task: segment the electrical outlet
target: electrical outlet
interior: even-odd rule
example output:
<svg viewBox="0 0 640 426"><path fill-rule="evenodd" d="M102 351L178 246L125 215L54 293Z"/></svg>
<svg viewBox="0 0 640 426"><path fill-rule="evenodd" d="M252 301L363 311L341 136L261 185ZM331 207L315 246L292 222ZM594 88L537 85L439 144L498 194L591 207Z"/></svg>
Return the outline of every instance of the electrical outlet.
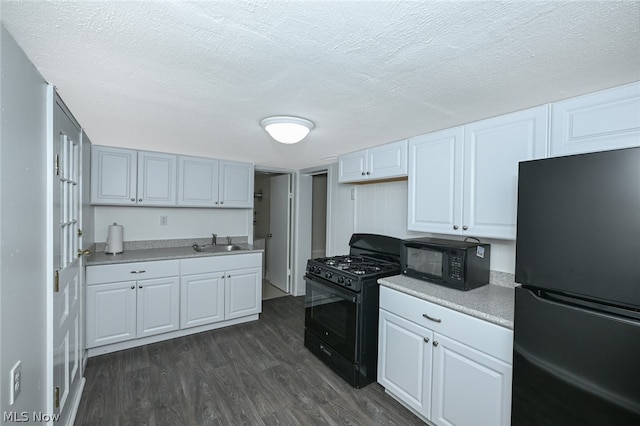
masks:
<svg viewBox="0 0 640 426"><path fill-rule="evenodd" d="M17 398L20 392L21 388L21 361L19 360L10 371L10 390L9 401L10 405L13 405Z"/></svg>
<svg viewBox="0 0 640 426"><path fill-rule="evenodd" d="M160 225L162 226L166 226L168 222L168 216L166 215L161 215L160 218Z"/></svg>

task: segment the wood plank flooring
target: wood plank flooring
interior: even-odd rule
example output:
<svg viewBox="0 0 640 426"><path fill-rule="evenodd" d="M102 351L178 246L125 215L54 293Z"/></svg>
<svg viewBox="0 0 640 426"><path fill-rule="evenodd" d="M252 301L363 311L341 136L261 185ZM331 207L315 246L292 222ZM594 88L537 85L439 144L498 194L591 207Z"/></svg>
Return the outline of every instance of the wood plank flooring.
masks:
<svg viewBox="0 0 640 426"><path fill-rule="evenodd" d="M85 374L86 383L75 425L336 425L421 425L425 424L385 393L380 385L373 383L362 389L354 389L336 375L303 346L304 312L304 298L288 296L264 301L260 320L249 323L126 350L89 359Z"/></svg>

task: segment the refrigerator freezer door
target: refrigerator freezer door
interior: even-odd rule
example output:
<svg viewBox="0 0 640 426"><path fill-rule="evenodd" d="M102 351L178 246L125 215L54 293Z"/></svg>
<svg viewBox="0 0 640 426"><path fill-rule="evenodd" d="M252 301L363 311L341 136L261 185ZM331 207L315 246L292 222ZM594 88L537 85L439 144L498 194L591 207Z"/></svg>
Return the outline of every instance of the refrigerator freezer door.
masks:
<svg viewBox="0 0 640 426"><path fill-rule="evenodd" d="M512 424L520 426L533 425L640 425L640 322L545 299L526 288L516 288L514 334Z"/></svg>

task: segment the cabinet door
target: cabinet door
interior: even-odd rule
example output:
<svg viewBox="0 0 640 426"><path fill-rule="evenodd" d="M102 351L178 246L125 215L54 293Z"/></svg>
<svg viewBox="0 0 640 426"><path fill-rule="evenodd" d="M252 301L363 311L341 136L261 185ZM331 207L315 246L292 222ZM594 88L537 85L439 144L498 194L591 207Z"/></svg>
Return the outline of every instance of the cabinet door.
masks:
<svg viewBox="0 0 640 426"><path fill-rule="evenodd" d="M121 205L136 205L137 166L137 152L134 150L97 146L93 146L91 154L91 204L98 204Z"/></svg>
<svg viewBox="0 0 640 426"><path fill-rule="evenodd" d="M87 348L130 340L136 337L136 281L86 286L86 330Z"/></svg>
<svg viewBox="0 0 640 426"><path fill-rule="evenodd" d="M515 240L516 232L518 166L520 161L544 158L546 154L548 125L548 105L538 107L466 125L464 129L464 142L463 219L461 226L463 234L467 235Z"/></svg>
<svg viewBox="0 0 640 426"><path fill-rule="evenodd" d="M363 150L345 155L339 156L338 173L338 182L342 183L362 181L366 179L367 163L367 150Z"/></svg>
<svg viewBox="0 0 640 426"><path fill-rule="evenodd" d="M148 280L142 280L137 282L137 337L144 337L167 332L179 329L179 281L178 277L170 277Z"/></svg>
<svg viewBox="0 0 640 426"><path fill-rule="evenodd" d="M253 164L224 161L220 161L220 200L219 207L249 208L253 207L254 169Z"/></svg>
<svg viewBox="0 0 640 426"><path fill-rule="evenodd" d="M396 177L407 176L407 150L408 144L407 140L403 140L368 149L368 162L367 179L379 179Z"/></svg>
<svg viewBox="0 0 640 426"><path fill-rule="evenodd" d="M262 288L261 275L261 268L249 268L251 269L234 270L227 272L225 283L225 320L261 313Z"/></svg>
<svg viewBox="0 0 640 426"><path fill-rule="evenodd" d="M449 234L461 233L462 211L462 194L463 127L457 127L443 131L420 136L409 140L408 230Z"/></svg>
<svg viewBox="0 0 640 426"><path fill-rule="evenodd" d="M409 406L427 418L431 416L432 345L433 333L429 330L381 309L379 317L378 374L377 381L389 391Z"/></svg>
<svg viewBox="0 0 640 426"><path fill-rule="evenodd" d="M552 109L550 156L559 156L623 148L640 146L640 83L631 84L554 103Z"/></svg>
<svg viewBox="0 0 640 426"><path fill-rule="evenodd" d="M204 274L181 276L180 321L180 328L187 328L216 322L224 320L224 284L225 272L215 272Z"/></svg>
<svg viewBox="0 0 640 426"><path fill-rule="evenodd" d="M160 206L172 206L176 205L176 173L177 157L174 155L140 151L138 154L138 170L137 205Z"/></svg>
<svg viewBox="0 0 640 426"><path fill-rule="evenodd" d="M219 161L212 159L180 156L178 159L178 191L177 204L181 206L204 207L212 207L216 206L219 200Z"/></svg>
<svg viewBox="0 0 640 426"><path fill-rule="evenodd" d="M512 369L510 365L467 346L438 334L434 334L433 365L433 394L432 421L439 425L473 426L480 425L501 425L508 426L510 422Z"/></svg>

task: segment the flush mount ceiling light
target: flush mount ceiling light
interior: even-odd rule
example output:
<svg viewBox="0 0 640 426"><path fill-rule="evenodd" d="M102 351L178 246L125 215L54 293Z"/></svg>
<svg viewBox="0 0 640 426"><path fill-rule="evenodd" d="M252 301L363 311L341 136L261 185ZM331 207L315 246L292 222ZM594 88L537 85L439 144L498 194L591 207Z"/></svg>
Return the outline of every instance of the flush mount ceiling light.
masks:
<svg viewBox="0 0 640 426"><path fill-rule="evenodd" d="M279 142L286 144L293 144L299 142L306 137L309 132L315 127L314 123L309 120L303 118L290 116L272 116L261 120L260 124L270 135L274 139Z"/></svg>

